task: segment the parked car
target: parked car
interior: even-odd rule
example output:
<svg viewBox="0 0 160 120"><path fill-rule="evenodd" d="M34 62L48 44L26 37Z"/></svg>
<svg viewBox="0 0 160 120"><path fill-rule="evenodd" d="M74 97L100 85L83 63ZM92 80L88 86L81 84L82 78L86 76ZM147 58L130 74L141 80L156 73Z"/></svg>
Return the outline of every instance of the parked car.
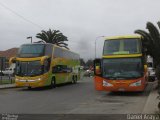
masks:
<svg viewBox="0 0 160 120"><path fill-rule="evenodd" d="M147 56L148 72L148 78L150 82L151 80L151 82L155 80L156 78L155 70L154 67L153 58L149 56Z"/></svg>
<svg viewBox="0 0 160 120"><path fill-rule="evenodd" d="M84 74L85 77L89 77L94 76L94 71L93 71L89 69L85 71Z"/></svg>
<svg viewBox="0 0 160 120"><path fill-rule="evenodd" d="M155 73L155 69L152 67L148 67L148 73L149 81L155 81L156 77Z"/></svg>

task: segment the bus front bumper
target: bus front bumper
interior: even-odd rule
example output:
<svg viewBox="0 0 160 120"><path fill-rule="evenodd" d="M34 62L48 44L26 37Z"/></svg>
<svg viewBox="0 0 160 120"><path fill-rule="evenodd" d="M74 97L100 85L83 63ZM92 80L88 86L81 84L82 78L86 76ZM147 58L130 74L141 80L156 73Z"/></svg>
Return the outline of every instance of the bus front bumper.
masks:
<svg viewBox="0 0 160 120"><path fill-rule="evenodd" d="M95 89L99 91L108 91L113 92L111 91L115 92L122 91L126 92L124 91L128 92L126 91L130 92L129 91L133 92L144 91L145 88L147 84L147 82L145 82L144 78L140 78L132 80L107 80L103 78L99 77L95 77Z"/></svg>
<svg viewBox="0 0 160 120"><path fill-rule="evenodd" d="M117 91L122 92L139 92L144 91L145 87L144 86L132 87L118 86L120 87L103 87L103 90L108 91L117 92L115 91L119 92Z"/></svg>
<svg viewBox="0 0 160 120"><path fill-rule="evenodd" d="M140 83L139 81L135 82L132 82L132 83L128 81L128 83L123 81L124 82L118 81L120 82L116 82L111 84L112 83L108 83L105 81L103 81L103 89L106 91L125 91L123 92L128 91L144 91L145 87L145 84L142 84L140 80ZM138 83L140 84L135 84Z"/></svg>
<svg viewBox="0 0 160 120"><path fill-rule="evenodd" d="M15 83L17 87L42 87L46 84L44 82L46 81L42 80L16 80Z"/></svg>

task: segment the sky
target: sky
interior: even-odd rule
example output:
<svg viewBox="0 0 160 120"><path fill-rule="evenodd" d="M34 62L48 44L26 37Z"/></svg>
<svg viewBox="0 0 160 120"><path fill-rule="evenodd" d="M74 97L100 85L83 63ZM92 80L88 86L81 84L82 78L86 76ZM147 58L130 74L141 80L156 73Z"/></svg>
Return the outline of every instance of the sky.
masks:
<svg viewBox="0 0 160 120"><path fill-rule="evenodd" d="M134 34L134 30L141 29L146 30L146 23L149 21L155 24L160 20L160 0L0 0L0 42L0 51L10 49L8 48L18 47L22 44L31 42L25 38L32 35L34 43L39 40L35 37L37 33L41 32L41 30L46 30L50 29L59 30L66 36L68 37L68 43L71 50L76 52L80 54L81 58L88 59L95 59L95 40L96 42L96 57L101 57L104 39L105 38L100 36L112 36L119 35Z"/></svg>

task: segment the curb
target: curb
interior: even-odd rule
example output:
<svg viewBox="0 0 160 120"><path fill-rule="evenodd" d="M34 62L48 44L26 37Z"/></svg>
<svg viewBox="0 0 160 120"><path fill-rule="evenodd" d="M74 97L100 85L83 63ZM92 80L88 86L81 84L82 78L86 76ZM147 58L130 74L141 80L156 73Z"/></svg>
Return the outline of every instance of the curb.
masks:
<svg viewBox="0 0 160 120"><path fill-rule="evenodd" d="M158 108L159 99L157 99L158 94L156 90L155 90L150 93L146 103L143 110L142 114L155 114L159 111Z"/></svg>
<svg viewBox="0 0 160 120"><path fill-rule="evenodd" d="M157 86L157 82L154 82L154 84L151 90L151 92L150 92L146 102L144 108L142 112L142 114L155 114L159 112L158 105L158 104L160 101L160 100L156 98L160 95L157 93L156 86Z"/></svg>
<svg viewBox="0 0 160 120"><path fill-rule="evenodd" d="M15 84L6 84L4 85L0 85L0 89L8 89L13 88L17 88Z"/></svg>

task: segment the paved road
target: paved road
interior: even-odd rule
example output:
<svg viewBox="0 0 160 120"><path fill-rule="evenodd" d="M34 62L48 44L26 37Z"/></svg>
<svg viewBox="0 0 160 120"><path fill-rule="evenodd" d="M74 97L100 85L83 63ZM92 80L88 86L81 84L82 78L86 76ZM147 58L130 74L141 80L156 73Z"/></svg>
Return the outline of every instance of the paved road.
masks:
<svg viewBox="0 0 160 120"><path fill-rule="evenodd" d="M144 93L115 93L103 92L95 91L92 78L84 78L84 79L78 82L78 84L72 84L60 86L54 89L40 88L42 89L33 89L29 90L24 88L4 89L0 89L0 113L13 113L17 114L21 113L28 114L34 113L35 114L41 113L46 114L57 114L55 113L62 114L117 114L138 113L142 113L143 109L149 93L152 88L152 83L149 84Z"/></svg>

